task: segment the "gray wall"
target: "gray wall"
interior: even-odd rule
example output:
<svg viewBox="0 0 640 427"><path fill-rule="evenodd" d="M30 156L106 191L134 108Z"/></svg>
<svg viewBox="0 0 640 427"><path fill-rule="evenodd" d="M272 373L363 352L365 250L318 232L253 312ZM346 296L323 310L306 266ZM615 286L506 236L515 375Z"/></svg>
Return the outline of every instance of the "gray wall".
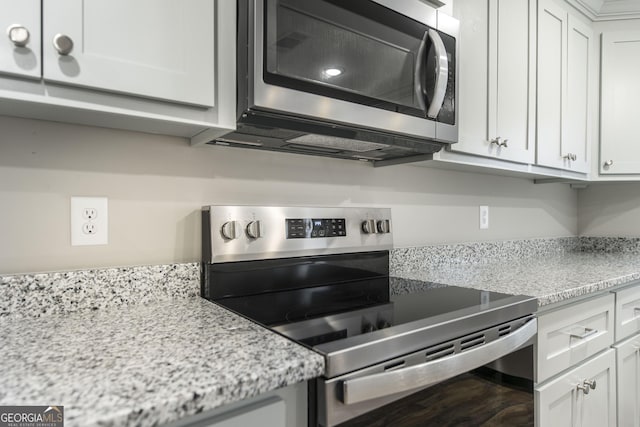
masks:
<svg viewBox="0 0 640 427"><path fill-rule="evenodd" d="M577 234L577 194L565 184L535 184L525 179L440 170L406 165L378 168L356 162L227 148L190 147L185 139L40 121L0 117L0 273L11 273L66 270L79 268L198 261L200 256L200 206L207 204L262 204L371 205L392 207L396 247L417 246L427 244L537 237L571 236ZM109 200L109 244L105 246L75 247L70 246L69 201L70 196L106 196ZM480 204L490 205L490 230L478 230L478 208Z"/></svg>
<svg viewBox="0 0 640 427"><path fill-rule="evenodd" d="M628 182L626 183L603 183L591 184L585 189L578 191L578 199L579 221L578 230L580 236L640 237L640 182Z"/></svg>

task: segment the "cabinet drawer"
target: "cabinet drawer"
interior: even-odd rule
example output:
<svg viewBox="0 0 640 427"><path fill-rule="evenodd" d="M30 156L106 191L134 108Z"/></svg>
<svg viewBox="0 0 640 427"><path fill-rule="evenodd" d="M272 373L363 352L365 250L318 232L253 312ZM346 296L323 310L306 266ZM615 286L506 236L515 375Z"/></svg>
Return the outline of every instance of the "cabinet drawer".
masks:
<svg viewBox="0 0 640 427"><path fill-rule="evenodd" d="M624 289L615 292L615 322L616 326L615 333L615 340L618 341L636 333L640 332L640 285Z"/></svg>
<svg viewBox="0 0 640 427"><path fill-rule="evenodd" d="M611 345L614 340L614 294L609 294L571 305L559 310L539 315L536 363L536 381L539 383L560 372L586 359Z"/></svg>

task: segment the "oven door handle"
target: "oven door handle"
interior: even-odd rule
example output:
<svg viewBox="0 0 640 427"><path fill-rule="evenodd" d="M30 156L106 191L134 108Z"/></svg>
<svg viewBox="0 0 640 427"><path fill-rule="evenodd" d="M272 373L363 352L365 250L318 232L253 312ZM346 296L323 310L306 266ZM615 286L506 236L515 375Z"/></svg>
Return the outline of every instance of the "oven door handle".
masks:
<svg viewBox="0 0 640 427"><path fill-rule="evenodd" d="M515 351L525 344L537 334L537 319L534 318L512 333L489 343L457 354L417 365L388 372L379 373L343 381L342 386L343 391L342 402L347 405L427 387L477 368Z"/></svg>

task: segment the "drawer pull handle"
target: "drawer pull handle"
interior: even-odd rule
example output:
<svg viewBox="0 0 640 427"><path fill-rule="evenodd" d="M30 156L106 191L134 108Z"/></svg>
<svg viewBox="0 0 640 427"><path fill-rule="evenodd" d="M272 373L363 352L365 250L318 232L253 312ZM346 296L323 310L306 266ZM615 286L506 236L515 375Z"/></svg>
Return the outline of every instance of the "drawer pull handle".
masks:
<svg viewBox="0 0 640 427"><path fill-rule="evenodd" d="M634 315L636 314L640 314L640 307L634 307Z"/></svg>
<svg viewBox="0 0 640 427"><path fill-rule="evenodd" d="M582 340L587 338L598 333L598 330L593 328L588 328L584 327L584 333L580 335L572 333L570 333L570 337L580 339Z"/></svg>

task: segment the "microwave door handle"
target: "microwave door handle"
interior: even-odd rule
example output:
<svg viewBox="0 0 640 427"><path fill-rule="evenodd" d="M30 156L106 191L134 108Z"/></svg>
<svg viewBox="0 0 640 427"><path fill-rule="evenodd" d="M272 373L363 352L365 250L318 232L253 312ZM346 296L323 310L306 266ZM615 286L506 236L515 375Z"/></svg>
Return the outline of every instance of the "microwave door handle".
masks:
<svg viewBox="0 0 640 427"><path fill-rule="evenodd" d="M529 340L537 334L537 319L534 318L512 333L489 343L460 353L413 366L346 380L342 381L342 402L348 405L404 392L418 390L467 372L491 362L511 353L528 344Z"/></svg>
<svg viewBox="0 0 640 427"><path fill-rule="evenodd" d="M423 75L423 71L425 62L425 58L426 46L428 36L428 32L426 30L420 44L417 54L416 63L414 69L414 90L420 109L426 113L427 108L426 107L424 91L421 76Z"/></svg>
<svg viewBox="0 0 640 427"><path fill-rule="evenodd" d="M428 34L432 41L435 48L436 62L436 78L433 98L430 104L426 115L431 118L436 118L438 115L443 104L447 88L448 80L448 60L445 45L437 31L429 29Z"/></svg>

